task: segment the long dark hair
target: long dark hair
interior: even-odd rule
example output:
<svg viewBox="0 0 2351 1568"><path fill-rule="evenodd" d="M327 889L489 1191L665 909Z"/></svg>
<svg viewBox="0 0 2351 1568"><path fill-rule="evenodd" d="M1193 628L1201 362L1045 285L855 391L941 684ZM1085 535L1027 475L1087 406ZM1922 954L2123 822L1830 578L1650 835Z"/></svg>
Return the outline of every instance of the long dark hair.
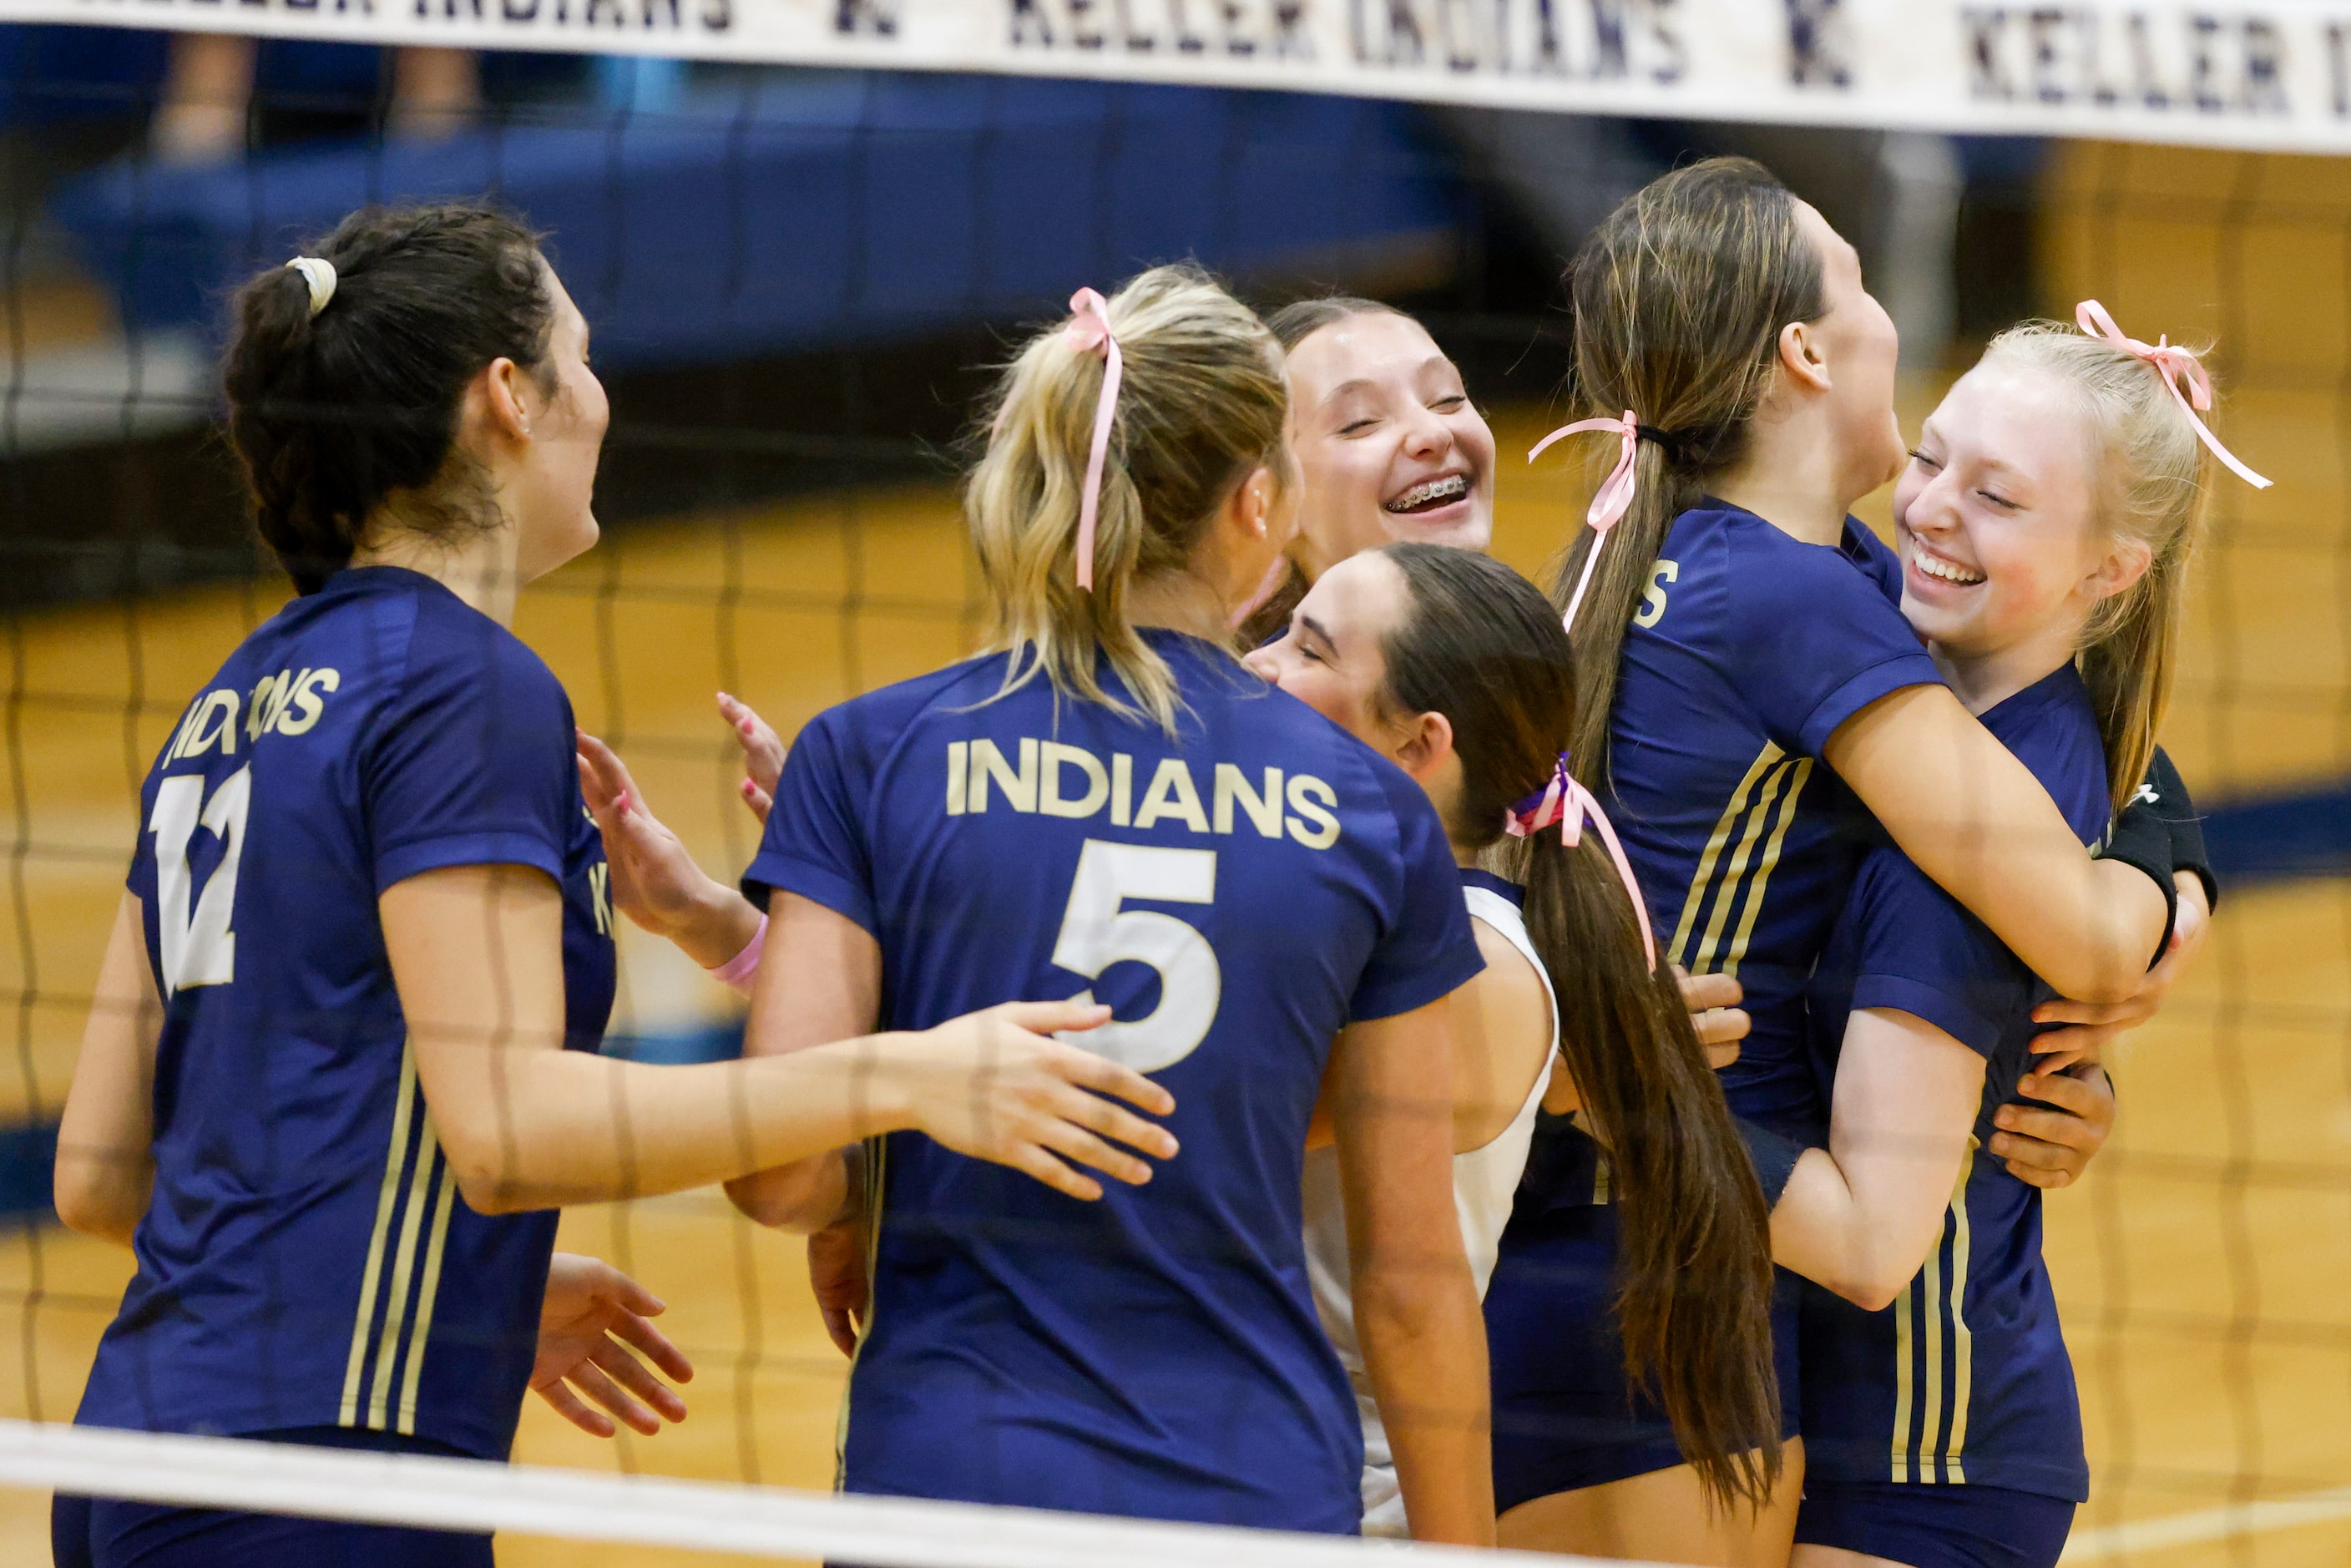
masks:
<svg viewBox="0 0 2351 1568"><path fill-rule="evenodd" d="M1609 1149L1623 1236L1618 1307L1628 1378L1653 1390L1669 1416L1680 1449L1715 1495L1761 1500L1780 1473L1780 1412L1771 1325L1772 1285L1768 1210L1754 1170L1668 967L1646 967L1634 905L1594 831L1571 850L1549 829L1525 841L1525 915L1529 935L1557 994L1560 1047L1599 1138ZM1407 584L1407 613L1386 639L1384 706L1400 716L1438 711L1450 722L1463 776L1461 800L1448 831L1458 845L1481 848L1501 838L1509 807L1542 789L1577 716L1577 662L1556 612L1538 588L1510 568L1481 554L1417 543L1384 546Z"/></svg>
<svg viewBox="0 0 2351 1568"><path fill-rule="evenodd" d="M375 507L400 492L403 526L438 538L457 538L499 521L486 479L455 445L461 398L473 377L501 357L533 371L543 392L556 384L547 357L555 308L536 235L512 216L477 204L452 204L419 208L357 211L305 252L333 264L338 284L325 308L313 312L305 277L282 266L259 274L240 289L225 376L231 440L246 472L259 530L301 592L312 592L352 558Z"/></svg>
<svg viewBox="0 0 2351 1568"><path fill-rule="evenodd" d="M1707 486L1744 457L1750 422L1771 381L1780 331L1788 323L1818 319L1827 308L1821 259L1798 225L1795 197L1762 165L1743 158L1713 158L1673 171L1625 199L1583 244L1566 275L1575 346L1572 392L1579 415L1634 413L1658 437L1636 447L1636 496L1597 568L1573 633L1581 676L1573 752L1576 775L1596 788L1605 775L1608 729L1624 640L1674 518L1703 499ZM1596 537L1581 528L1558 569L1553 591L1562 609Z"/></svg>

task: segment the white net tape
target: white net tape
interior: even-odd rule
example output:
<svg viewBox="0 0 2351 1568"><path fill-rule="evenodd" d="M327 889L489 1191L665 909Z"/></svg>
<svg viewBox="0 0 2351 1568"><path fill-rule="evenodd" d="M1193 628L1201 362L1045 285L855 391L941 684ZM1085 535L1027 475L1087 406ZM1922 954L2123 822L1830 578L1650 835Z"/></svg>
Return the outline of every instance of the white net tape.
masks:
<svg viewBox="0 0 2351 1568"><path fill-rule="evenodd" d="M373 1454L246 1441L0 1420L0 1484L178 1504L453 1530L496 1531L583 1541L739 1552L893 1568L1355 1568L1404 1552L1425 1568L1552 1568L1589 1560L1117 1519L1019 1509L603 1474L437 1457Z"/></svg>

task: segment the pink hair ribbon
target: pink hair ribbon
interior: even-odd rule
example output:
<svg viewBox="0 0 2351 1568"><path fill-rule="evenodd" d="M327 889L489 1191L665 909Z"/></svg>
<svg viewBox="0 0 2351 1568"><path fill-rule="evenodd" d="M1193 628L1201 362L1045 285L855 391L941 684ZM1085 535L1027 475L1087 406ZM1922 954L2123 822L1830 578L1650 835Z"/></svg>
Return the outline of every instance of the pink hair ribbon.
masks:
<svg viewBox="0 0 2351 1568"><path fill-rule="evenodd" d="M1108 322L1104 298L1091 287L1083 287L1071 298L1071 320L1064 329L1064 341L1078 353L1101 352L1105 360L1082 495L1076 546L1076 580L1081 590L1092 590L1095 538L1104 467L1123 370L1121 351Z"/></svg>
<svg viewBox="0 0 2351 1568"><path fill-rule="evenodd" d="M2167 335L2153 345L2127 337L2100 302L2091 298L2077 305L2076 320L2081 331L2105 340L2153 366L2189 419L2199 439L2225 466L2256 488L2269 488L2273 482L2252 470L2225 448L2199 416L2212 407L2213 394L2209 375L2195 353L2181 346L2168 345Z"/></svg>
<svg viewBox="0 0 2351 1568"><path fill-rule="evenodd" d="M1567 753L1560 753L1553 774L1542 791L1515 804L1507 814L1506 830L1513 837L1529 837L1555 823L1560 827L1562 844L1572 849L1580 843L1582 824L1587 818L1598 831L1630 899L1638 922L1649 969L1654 972L1657 963L1653 930L1644 898L1632 868L1611 823L1595 797L1572 776Z"/></svg>
<svg viewBox="0 0 2351 1568"><path fill-rule="evenodd" d="M1620 458L1593 497L1585 520L1596 537L1588 553L1580 577L1562 620L1570 632L1608 533L1627 511L1635 494L1639 422L1632 410L1626 410L1621 419L1596 417L1572 423L1550 433L1531 449L1527 458L1531 464L1556 441L1574 434L1607 432L1621 436Z"/></svg>

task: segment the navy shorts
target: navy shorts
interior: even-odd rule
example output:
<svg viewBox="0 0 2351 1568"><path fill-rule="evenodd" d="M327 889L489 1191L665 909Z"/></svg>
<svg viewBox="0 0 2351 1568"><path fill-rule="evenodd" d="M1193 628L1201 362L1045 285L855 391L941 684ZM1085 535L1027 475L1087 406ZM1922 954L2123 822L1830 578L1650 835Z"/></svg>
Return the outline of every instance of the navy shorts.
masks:
<svg viewBox="0 0 2351 1568"><path fill-rule="evenodd" d="M2066 1543L2077 1505L2064 1499L1992 1486L1807 1479L1794 1540L1879 1557L1914 1568L2054 1568Z"/></svg>
<svg viewBox="0 0 2351 1568"><path fill-rule="evenodd" d="M290 1568L495 1568L490 1534L456 1532L146 1503L60 1493L52 1503L52 1550L56 1568L248 1568L258 1563ZM335 1427L257 1434L262 1440L384 1451L471 1457L450 1446L413 1437Z"/></svg>
<svg viewBox="0 0 2351 1568"><path fill-rule="evenodd" d="M1493 1474L1498 1512L1540 1498L1677 1467L1685 1462L1663 1407L1626 1385L1615 1311L1617 1216L1614 1206L1592 1205L1520 1212L1506 1233L1484 1303L1492 1382ZM1797 1435L1801 1397L1797 1345L1799 1281L1781 1271L1772 1313L1784 1437Z"/></svg>

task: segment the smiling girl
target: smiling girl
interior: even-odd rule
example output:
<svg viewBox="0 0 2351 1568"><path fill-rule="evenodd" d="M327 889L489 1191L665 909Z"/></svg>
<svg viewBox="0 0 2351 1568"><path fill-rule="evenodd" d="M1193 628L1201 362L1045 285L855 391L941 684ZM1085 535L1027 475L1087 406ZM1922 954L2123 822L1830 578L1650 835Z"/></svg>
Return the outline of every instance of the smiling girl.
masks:
<svg viewBox="0 0 2351 1568"><path fill-rule="evenodd" d="M2076 1392L2041 1249L2040 1191L1975 1152L1994 1138L1993 1111L2018 1071L2051 1072L2061 1059L2034 1063L2035 1009L2052 994L2020 957L1890 843L1866 857L1810 990L1812 1058L1823 1094L1834 1094L1828 1148L1803 1155L1772 1220L1778 1257L1833 1291L1808 1290L1802 1313L1803 1427L1811 1453L1795 1562L1815 1568L2054 1565L2087 1484ZM2182 583L2203 523L2205 431L2165 379L2179 375L2209 403L2201 367L2185 352L2032 323L2001 335L1928 420L1895 496L1905 612L1959 701L2048 789L2079 838L2097 843L2148 766L2172 678ZM2083 325L2112 329L2102 310L2085 304Z"/></svg>
<svg viewBox="0 0 2351 1568"><path fill-rule="evenodd" d="M1304 592L1336 563L1390 542L1418 542L1483 551L1492 538L1495 443L1491 430L1468 393L1460 371L1416 319L1385 304L1350 296L1299 301L1271 313L1267 323L1284 349L1294 408L1287 443L1300 473L1300 525L1282 575L1242 626L1242 642L1251 647L1283 631Z"/></svg>

